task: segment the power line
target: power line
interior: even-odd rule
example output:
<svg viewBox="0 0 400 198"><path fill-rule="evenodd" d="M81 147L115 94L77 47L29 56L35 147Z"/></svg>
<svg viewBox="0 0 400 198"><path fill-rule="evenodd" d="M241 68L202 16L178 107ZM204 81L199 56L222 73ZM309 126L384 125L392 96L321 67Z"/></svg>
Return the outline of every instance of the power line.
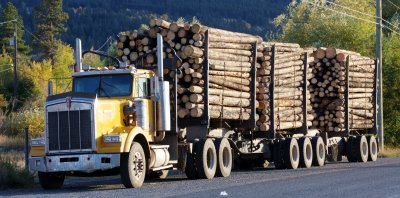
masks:
<svg viewBox="0 0 400 198"><path fill-rule="evenodd" d="M327 6L322 6L312 2L308 1L305 1L308 3L321 8L329 10L334 12L339 13L346 16L360 20L366 22L371 23L376 25L377 24L376 22L365 19L358 17L357 17L353 15L348 14L343 12L338 11L331 8L325 7Z"/></svg>
<svg viewBox="0 0 400 198"><path fill-rule="evenodd" d="M378 18L374 15L370 14L357 10L344 6L341 5L330 1L325 1L328 3L341 8L351 11L358 13L365 16L372 17L375 19ZM398 29L398 27L390 22L386 20L383 17L382 20L383 21L387 23L393 27L397 29Z"/></svg>
<svg viewBox="0 0 400 198"><path fill-rule="evenodd" d="M12 20L3 22L0 22L0 26L1 25L13 22L17 22L17 19Z"/></svg>
<svg viewBox="0 0 400 198"><path fill-rule="evenodd" d="M396 34L400 36L400 33L384 25L382 25L382 27L387 29L391 31L391 32Z"/></svg>
<svg viewBox="0 0 400 198"><path fill-rule="evenodd" d="M23 30L29 34L33 37L33 39L38 41L42 40L44 40L37 37L37 36L28 30L24 28ZM45 43L47 42L43 43L48 47L54 47L49 43Z"/></svg>
<svg viewBox="0 0 400 198"><path fill-rule="evenodd" d="M113 37L109 36L102 46L95 51L100 51L105 45L106 47L106 45L110 39L113 39L111 38Z"/></svg>
<svg viewBox="0 0 400 198"><path fill-rule="evenodd" d="M379 23L372 21L368 20L363 18L357 17L353 15L346 13L335 10L331 8L325 7L327 6L322 6L312 2L308 1L305 1L308 3L320 8L326 9L343 15L346 16L363 21L369 23L371 23L376 25ZM382 27L387 29L398 35L400 35L400 33L395 31L395 30L392 29L387 26L382 24Z"/></svg>
<svg viewBox="0 0 400 198"><path fill-rule="evenodd" d="M392 1L388 0L387 1L394 6L399 10L400 10L400 7L393 3Z"/></svg>
<svg viewBox="0 0 400 198"><path fill-rule="evenodd" d="M363 15L368 16L375 18L377 17L374 15L362 12L361 11L346 7L330 1L325 1L328 3L336 6L339 7L355 12Z"/></svg>
<svg viewBox="0 0 400 198"><path fill-rule="evenodd" d="M9 69L0 70L0 73L13 69L11 68L7 68Z"/></svg>
<svg viewBox="0 0 400 198"><path fill-rule="evenodd" d="M13 66L13 64L2 64L4 65L0 65L0 67L7 66Z"/></svg>

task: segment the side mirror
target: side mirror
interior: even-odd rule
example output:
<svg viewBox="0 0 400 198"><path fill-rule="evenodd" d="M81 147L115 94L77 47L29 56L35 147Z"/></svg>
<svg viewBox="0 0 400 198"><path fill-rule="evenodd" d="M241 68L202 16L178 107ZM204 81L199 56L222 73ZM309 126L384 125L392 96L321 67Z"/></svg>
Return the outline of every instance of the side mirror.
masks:
<svg viewBox="0 0 400 198"><path fill-rule="evenodd" d="M152 100L154 101L158 101L160 98L159 86L158 83L159 85L158 77L156 76L154 76L150 78L150 95Z"/></svg>
<svg viewBox="0 0 400 198"><path fill-rule="evenodd" d="M53 83L50 79L48 82L48 96L54 95L53 94Z"/></svg>

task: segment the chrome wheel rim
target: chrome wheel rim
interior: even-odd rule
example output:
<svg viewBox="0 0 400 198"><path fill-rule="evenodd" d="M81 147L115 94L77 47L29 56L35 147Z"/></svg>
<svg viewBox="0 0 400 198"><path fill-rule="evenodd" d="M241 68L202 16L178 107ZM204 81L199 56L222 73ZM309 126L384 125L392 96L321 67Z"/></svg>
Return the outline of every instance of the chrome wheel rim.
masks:
<svg viewBox="0 0 400 198"><path fill-rule="evenodd" d="M207 158L206 162L207 160L207 165L208 169L213 169L214 165L215 157L213 154L212 149L208 149L207 152Z"/></svg>
<svg viewBox="0 0 400 198"><path fill-rule="evenodd" d="M222 163L223 161L223 165L226 169L229 165L230 163L230 155L229 150L226 146L225 148L224 146L222 156L223 158Z"/></svg>
<svg viewBox="0 0 400 198"><path fill-rule="evenodd" d="M144 162L142 154L140 152L136 152L134 153L133 164L133 169L134 177L138 180L140 180L141 179L143 174L144 174Z"/></svg>

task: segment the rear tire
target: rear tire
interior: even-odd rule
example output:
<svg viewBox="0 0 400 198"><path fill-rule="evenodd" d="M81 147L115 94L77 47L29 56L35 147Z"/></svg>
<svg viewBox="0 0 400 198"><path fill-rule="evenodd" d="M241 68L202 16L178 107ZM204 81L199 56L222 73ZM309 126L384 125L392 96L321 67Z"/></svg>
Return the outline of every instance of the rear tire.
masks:
<svg viewBox="0 0 400 198"><path fill-rule="evenodd" d="M197 143L196 148L196 153L195 158L196 168L198 175L200 179L212 179L215 175L217 167L217 158L216 149L213 140L208 138L208 139L201 140Z"/></svg>
<svg viewBox="0 0 400 198"><path fill-rule="evenodd" d="M375 137L376 136L368 136L367 139L369 147L369 150L368 161L376 161L378 156L378 148L377 141Z"/></svg>
<svg viewBox="0 0 400 198"><path fill-rule="evenodd" d="M284 141L284 163L286 168L289 169L297 169L299 164L300 159L299 152L299 146L297 140L294 138L289 138Z"/></svg>
<svg viewBox="0 0 400 198"><path fill-rule="evenodd" d="M364 135L360 136L357 136L356 139L355 144L357 161L360 162L367 162L368 158L369 151L367 139Z"/></svg>
<svg viewBox="0 0 400 198"><path fill-rule="evenodd" d="M274 165L276 169L284 169L283 152L282 154L283 148L283 140L278 140L278 142L275 142L273 145L273 155Z"/></svg>
<svg viewBox="0 0 400 198"><path fill-rule="evenodd" d="M313 151L311 142L310 138L306 137L303 137L299 139L298 144L299 142L300 157L300 161L299 165L300 167L309 168L312 166L313 156Z"/></svg>
<svg viewBox="0 0 400 198"><path fill-rule="evenodd" d="M52 173L42 172L38 172L38 176L41 187L46 190L59 189L62 187L65 179L65 174L63 173Z"/></svg>
<svg viewBox="0 0 400 198"><path fill-rule="evenodd" d="M349 136L347 141L346 144L346 155L349 162L355 162L357 161L355 153L356 153L355 146L355 139L357 139L353 136Z"/></svg>
<svg viewBox="0 0 400 198"><path fill-rule="evenodd" d="M218 158L217 161L216 177L227 177L230 175L232 168L233 160L231 147L229 141L225 138L221 138L223 139L218 139L215 141L215 145Z"/></svg>
<svg viewBox="0 0 400 198"><path fill-rule="evenodd" d="M120 171L121 178L123 185L127 188L138 188L142 186L143 185L146 174L147 165L146 162L146 157L144 151L142 147L139 143L135 142L133 142L129 153L125 153L121 154Z"/></svg>
<svg viewBox="0 0 400 198"><path fill-rule="evenodd" d="M313 160L312 164L315 166L324 166L325 162L325 154L326 156L325 146L322 138L320 137L313 137L311 141L312 145L313 155Z"/></svg>

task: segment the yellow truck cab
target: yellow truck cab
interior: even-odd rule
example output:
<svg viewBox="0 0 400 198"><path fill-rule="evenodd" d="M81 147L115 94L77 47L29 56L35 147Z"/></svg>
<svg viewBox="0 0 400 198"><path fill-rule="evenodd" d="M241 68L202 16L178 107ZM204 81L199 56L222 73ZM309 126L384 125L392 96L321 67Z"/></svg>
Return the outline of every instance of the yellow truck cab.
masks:
<svg viewBox="0 0 400 198"><path fill-rule="evenodd" d="M115 67L93 68L87 66L82 67L81 60L80 40L77 40L77 48L76 53L77 61L76 72L72 75L73 81L71 92L48 96L45 107L45 137L32 140L31 156L29 161L30 169L38 172L40 184L45 189L60 188L63 184L65 175L100 174L109 173L120 173L123 184L127 187L140 187L143 183L146 174L151 172L160 177L165 177L168 172L177 162L176 148L170 148L170 143L164 141L172 141L177 142L175 134L165 134L171 127L169 113L169 84L162 79L163 62L159 61L158 70L159 74L149 69L139 69L133 66L128 66L120 64ZM162 61L162 43L158 50L158 56ZM171 158L169 149L173 149Z"/></svg>

